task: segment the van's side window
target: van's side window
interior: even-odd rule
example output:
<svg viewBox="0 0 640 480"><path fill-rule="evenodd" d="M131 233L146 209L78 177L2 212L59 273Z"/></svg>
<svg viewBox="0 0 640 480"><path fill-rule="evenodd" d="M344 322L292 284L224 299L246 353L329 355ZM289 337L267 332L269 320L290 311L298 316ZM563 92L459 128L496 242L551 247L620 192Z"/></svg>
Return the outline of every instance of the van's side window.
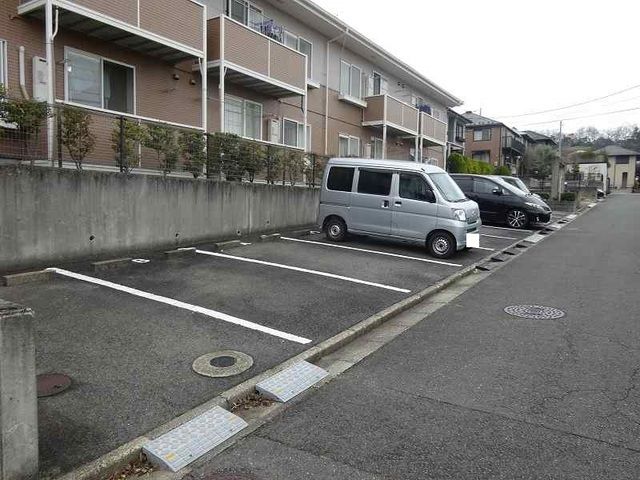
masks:
<svg viewBox="0 0 640 480"><path fill-rule="evenodd" d="M480 194L492 194L493 190L499 186L489 180L482 178L474 178L474 192Z"/></svg>
<svg viewBox="0 0 640 480"><path fill-rule="evenodd" d="M331 167L328 177L327 183L327 187L329 190L351 192L352 188L354 173L355 169L352 167Z"/></svg>
<svg viewBox="0 0 640 480"><path fill-rule="evenodd" d="M425 180L420 175L400 173L399 194L402 198L421 201L428 201L433 198L431 194L432 190Z"/></svg>
<svg viewBox="0 0 640 480"><path fill-rule="evenodd" d="M392 172L372 170L366 170L360 169L357 192L361 193L385 196L389 196L392 180Z"/></svg>

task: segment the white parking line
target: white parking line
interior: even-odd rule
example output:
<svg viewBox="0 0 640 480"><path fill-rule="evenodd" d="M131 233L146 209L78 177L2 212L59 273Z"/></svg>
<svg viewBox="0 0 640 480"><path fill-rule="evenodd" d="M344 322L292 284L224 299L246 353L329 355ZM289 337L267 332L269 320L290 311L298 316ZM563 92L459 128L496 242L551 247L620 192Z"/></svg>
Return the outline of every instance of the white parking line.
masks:
<svg viewBox="0 0 640 480"><path fill-rule="evenodd" d="M322 242L286 237L281 237L282 240L311 244L335 248L339 248L349 250L375 254L424 262L457 267L462 267L461 264L452 263L409 256L374 250L331 244Z"/></svg>
<svg viewBox="0 0 640 480"><path fill-rule="evenodd" d="M477 249L489 251L495 251L495 249L486 247L472 247L473 249Z"/></svg>
<svg viewBox="0 0 640 480"><path fill-rule="evenodd" d="M516 240L516 238L514 237L510 237L493 235L485 234L481 234L481 236L498 239L512 240Z"/></svg>
<svg viewBox="0 0 640 480"><path fill-rule="evenodd" d="M63 276L102 286L133 295L187 310L250 329L262 332L283 339L302 344L309 344L311 340L267 327L219 312L166 297L154 294L118 284L100 279L57 268L48 268L47 271L51 271Z"/></svg>
<svg viewBox="0 0 640 480"><path fill-rule="evenodd" d="M196 250L197 253L205 255L257 264L279 268L305 273L337 279L346 281L380 288L405 293L410 293L411 290L396 287L362 280L330 273L313 270L287 265L270 262L244 257L227 255L225 254L201 250Z"/></svg>
<svg viewBox="0 0 640 480"><path fill-rule="evenodd" d="M505 227L482 225L482 228L488 228L495 229L512 231L521 232L526 232L531 233L534 231L532 230L522 229L518 229Z"/></svg>

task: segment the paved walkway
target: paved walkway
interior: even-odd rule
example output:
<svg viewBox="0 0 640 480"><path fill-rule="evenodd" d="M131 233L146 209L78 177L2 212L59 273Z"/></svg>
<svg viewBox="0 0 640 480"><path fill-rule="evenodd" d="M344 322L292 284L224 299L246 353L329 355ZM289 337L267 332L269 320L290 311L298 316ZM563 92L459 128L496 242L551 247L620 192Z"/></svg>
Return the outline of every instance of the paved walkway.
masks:
<svg viewBox="0 0 640 480"><path fill-rule="evenodd" d="M501 269L313 395L288 410L285 414L214 459L205 457L195 464L188 478L279 479L424 479L428 478L511 479L638 479L640 466L640 332L638 289L640 285L640 196L614 196ZM503 313L503 307L514 304L538 304L556 307L567 312L561 320L521 320Z"/></svg>

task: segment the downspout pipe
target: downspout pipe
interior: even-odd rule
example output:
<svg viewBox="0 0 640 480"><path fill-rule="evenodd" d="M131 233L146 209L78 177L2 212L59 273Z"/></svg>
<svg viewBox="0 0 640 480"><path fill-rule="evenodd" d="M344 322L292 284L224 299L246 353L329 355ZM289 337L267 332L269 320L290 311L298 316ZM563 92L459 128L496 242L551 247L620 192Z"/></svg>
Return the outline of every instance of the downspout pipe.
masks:
<svg viewBox="0 0 640 480"><path fill-rule="evenodd" d="M29 100L30 98L29 94L26 87L25 64L25 47L20 45L19 50L19 82L20 90L24 99Z"/></svg>
<svg viewBox="0 0 640 480"><path fill-rule="evenodd" d="M324 141L324 156L328 155L328 133L329 111L329 88L330 66L330 48L331 44L340 39L344 36L349 34L349 29L347 28L337 36L327 41L326 46L326 65L325 94L325 117L324 132L325 136Z"/></svg>

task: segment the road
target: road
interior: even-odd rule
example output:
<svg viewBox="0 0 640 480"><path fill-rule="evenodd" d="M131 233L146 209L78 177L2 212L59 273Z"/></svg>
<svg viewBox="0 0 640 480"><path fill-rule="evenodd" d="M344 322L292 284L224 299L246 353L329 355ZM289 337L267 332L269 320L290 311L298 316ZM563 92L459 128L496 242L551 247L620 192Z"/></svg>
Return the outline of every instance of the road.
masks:
<svg viewBox="0 0 640 480"><path fill-rule="evenodd" d="M262 480L299 478L312 479L441 479L448 478L499 479L638 479L640 469L640 333L638 289L640 282L640 257L637 252L640 235L640 196L615 195L505 266L330 383L286 410L284 414L215 458L204 457L196 463L187 479L225 478ZM567 315L557 320L516 319L502 311L507 305L541 304L563 310Z"/></svg>

